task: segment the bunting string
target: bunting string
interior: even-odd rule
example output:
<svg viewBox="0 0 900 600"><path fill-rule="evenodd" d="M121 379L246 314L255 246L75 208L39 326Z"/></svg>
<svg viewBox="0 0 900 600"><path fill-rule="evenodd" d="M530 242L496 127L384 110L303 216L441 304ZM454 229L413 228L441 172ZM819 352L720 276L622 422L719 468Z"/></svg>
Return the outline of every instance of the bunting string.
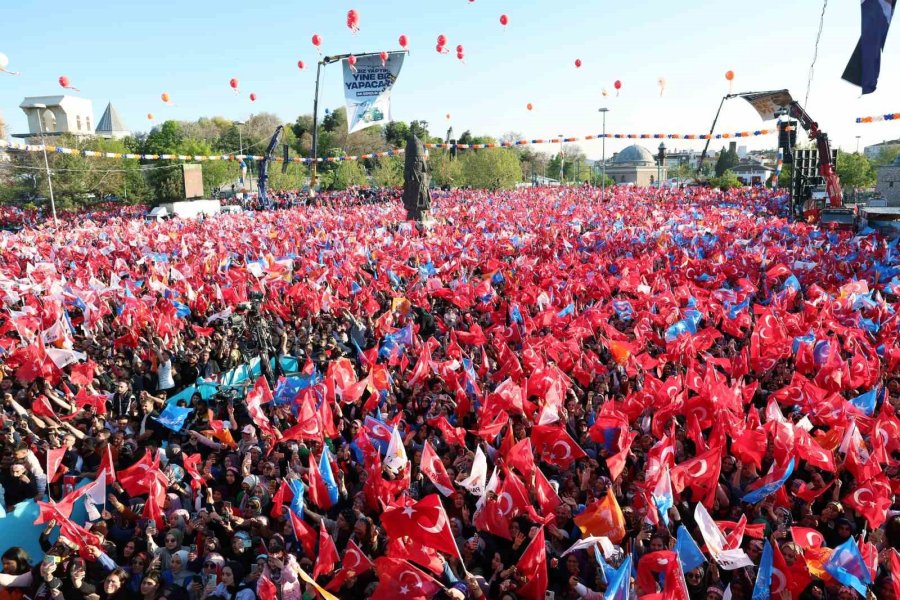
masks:
<svg viewBox="0 0 900 600"><path fill-rule="evenodd" d="M857 124L864 123L868 123L897 120L900 120L900 111L895 113L891 113L880 115L869 116L861 117L857 117L855 121Z"/></svg>
<svg viewBox="0 0 900 600"><path fill-rule="evenodd" d="M449 143L423 144L427 149L475 149L506 148L547 144L570 143L602 139L659 139L690 140L726 139L764 136L776 133L776 128L717 134L675 134L657 133L625 134L613 133L579 136L530 139L484 144L453 144ZM46 145L47 151L59 154L79 155L92 158L128 159L146 161L166 160L181 161L224 161L263 160L264 156L242 154L202 155L159 154L113 153ZM319 163L325 163L371 159L402 155L403 149L388 150L359 155L335 157L320 157L315 160ZM45 146L41 145L12 143L0 139L0 149L22 152L42 152ZM292 157L287 162L309 164L313 159L300 157ZM272 162L284 162L284 157L272 157Z"/></svg>

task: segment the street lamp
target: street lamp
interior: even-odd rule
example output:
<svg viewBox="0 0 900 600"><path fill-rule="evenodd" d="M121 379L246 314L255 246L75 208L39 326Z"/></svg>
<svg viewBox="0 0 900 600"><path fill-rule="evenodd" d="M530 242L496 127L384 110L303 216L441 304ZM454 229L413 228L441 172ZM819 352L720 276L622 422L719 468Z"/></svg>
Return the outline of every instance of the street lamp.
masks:
<svg viewBox="0 0 900 600"><path fill-rule="evenodd" d="M605 186L606 176L605 172L606 164L605 150L606 128L606 114L610 110L604 106L597 110L602 113L602 122L603 126L602 133L602 157L601 196L601 200L605 200Z"/></svg>
<svg viewBox="0 0 900 600"><path fill-rule="evenodd" d="M856 139L856 152L858 155L859 151L859 145L861 136L857 134Z"/></svg>
<svg viewBox="0 0 900 600"><path fill-rule="evenodd" d="M666 157L666 148L663 142L661 142L658 149L658 174L657 181L659 189L662 189L662 172Z"/></svg>
<svg viewBox="0 0 900 600"><path fill-rule="evenodd" d="M48 185L51 204L52 213L55 225L58 225L57 213L56 212L54 195L52 185L52 179L46 148L46 144L43 127L43 121L41 111L47 109L46 104L34 104L31 108L37 109L37 118L42 142L43 154L45 162L45 166L48 179Z"/></svg>

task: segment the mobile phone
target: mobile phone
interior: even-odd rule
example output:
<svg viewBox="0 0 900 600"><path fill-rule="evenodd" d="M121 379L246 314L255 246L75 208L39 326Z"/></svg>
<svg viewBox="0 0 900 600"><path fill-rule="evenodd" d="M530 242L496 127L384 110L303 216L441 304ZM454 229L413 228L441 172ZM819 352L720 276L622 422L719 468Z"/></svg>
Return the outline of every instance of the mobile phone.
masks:
<svg viewBox="0 0 900 600"><path fill-rule="evenodd" d="M242 541L244 549L249 549L252 545L252 541L249 539L245 539Z"/></svg>
<svg viewBox="0 0 900 600"><path fill-rule="evenodd" d="M212 584L213 586L217 585L217 575L215 574L213 574L209 576L209 578L208 582Z"/></svg>
<svg viewBox="0 0 900 600"><path fill-rule="evenodd" d="M232 503L229 501L224 501L223 504L223 508L227 510L233 509L232 508Z"/></svg>
<svg viewBox="0 0 900 600"><path fill-rule="evenodd" d="M196 554L197 552L197 545L195 544L191 544L190 547L190 551L191 553Z"/></svg>

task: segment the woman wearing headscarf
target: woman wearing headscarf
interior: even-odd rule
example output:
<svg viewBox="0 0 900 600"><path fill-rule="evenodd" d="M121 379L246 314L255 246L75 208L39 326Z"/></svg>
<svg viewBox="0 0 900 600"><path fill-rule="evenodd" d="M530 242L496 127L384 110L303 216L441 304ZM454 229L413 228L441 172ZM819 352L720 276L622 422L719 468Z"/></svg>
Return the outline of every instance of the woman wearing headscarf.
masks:
<svg viewBox="0 0 900 600"><path fill-rule="evenodd" d="M188 552L185 550L179 550L172 555L170 562L170 568L163 571L163 578L164 582L173 584L187 589L193 578L197 577L197 574L188 570L187 566L188 560Z"/></svg>
<svg viewBox="0 0 900 600"><path fill-rule="evenodd" d="M200 600L256 600L256 595L255 591L243 583L244 573L243 566L236 562L229 562L222 568L222 580L209 593L209 584Z"/></svg>

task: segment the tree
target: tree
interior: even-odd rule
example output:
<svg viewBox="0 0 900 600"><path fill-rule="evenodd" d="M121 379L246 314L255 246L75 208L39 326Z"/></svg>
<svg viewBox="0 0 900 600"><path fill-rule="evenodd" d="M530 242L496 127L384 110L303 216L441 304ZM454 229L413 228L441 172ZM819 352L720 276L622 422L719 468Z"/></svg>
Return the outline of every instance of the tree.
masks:
<svg viewBox="0 0 900 600"><path fill-rule="evenodd" d="M709 180L709 183L713 186L725 191L735 188L741 187L743 185L736 175L730 170L726 170L721 176L715 177Z"/></svg>
<svg viewBox="0 0 900 600"><path fill-rule="evenodd" d="M390 121L384 128L383 132L386 143L393 148L405 148L406 142L410 129L409 125L401 121Z"/></svg>
<svg viewBox="0 0 900 600"><path fill-rule="evenodd" d="M404 166L403 159L396 156L386 157L378 158L375 166L372 170L372 176L375 184L381 187L396 187L404 185Z"/></svg>
<svg viewBox="0 0 900 600"><path fill-rule="evenodd" d="M847 153L838 151L836 169L841 181L842 186L853 190L872 187L876 182L876 172L870 161L863 154L855 153Z"/></svg>
<svg viewBox="0 0 900 600"><path fill-rule="evenodd" d="M463 163L461 159L454 159L449 152L443 151L434 151L430 153L428 161L432 182L435 186L442 187L446 186L453 187L459 187L467 184L463 174Z"/></svg>
<svg viewBox="0 0 900 600"><path fill-rule="evenodd" d="M892 146L883 147L878 153L876 157L873 161L873 165L876 167L887 165L892 163L900 153L900 145L894 145Z"/></svg>
<svg viewBox="0 0 900 600"><path fill-rule="evenodd" d="M430 140L430 135L428 130L429 122L422 120L415 120L410 123L409 127L410 131L424 143L428 143Z"/></svg>
<svg viewBox="0 0 900 600"><path fill-rule="evenodd" d="M678 180L682 181L693 178L696 173L694 169L690 167L689 163L681 162L676 165L669 168L669 176Z"/></svg>
<svg viewBox="0 0 900 600"><path fill-rule="evenodd" d="M722 151L719 154L715 167L715 171L716 177L720 177L727 171L738 165L740 160L735 149L731 148L727 150L723 147Z"/></svg>
<svg viewBox="0 0 900 600"><path fill-rule="evenodd" d="M337 167L333 172L329 173L327 189L343 190L353 186L364 186L368 185L368 180L364 169L360 162L355 160L340 161ZM325 186L325 180L323 177L323 186Z"/></svg>
<svg viewBox="0 0 900 600"><path fill-rule="evenodd" d="M507 149L491 149L480 152L467 153L460 160L464 183L472 187L487 189L508 189L513 187L522 180L522 171L518 158L515 153Z"/></svg>

